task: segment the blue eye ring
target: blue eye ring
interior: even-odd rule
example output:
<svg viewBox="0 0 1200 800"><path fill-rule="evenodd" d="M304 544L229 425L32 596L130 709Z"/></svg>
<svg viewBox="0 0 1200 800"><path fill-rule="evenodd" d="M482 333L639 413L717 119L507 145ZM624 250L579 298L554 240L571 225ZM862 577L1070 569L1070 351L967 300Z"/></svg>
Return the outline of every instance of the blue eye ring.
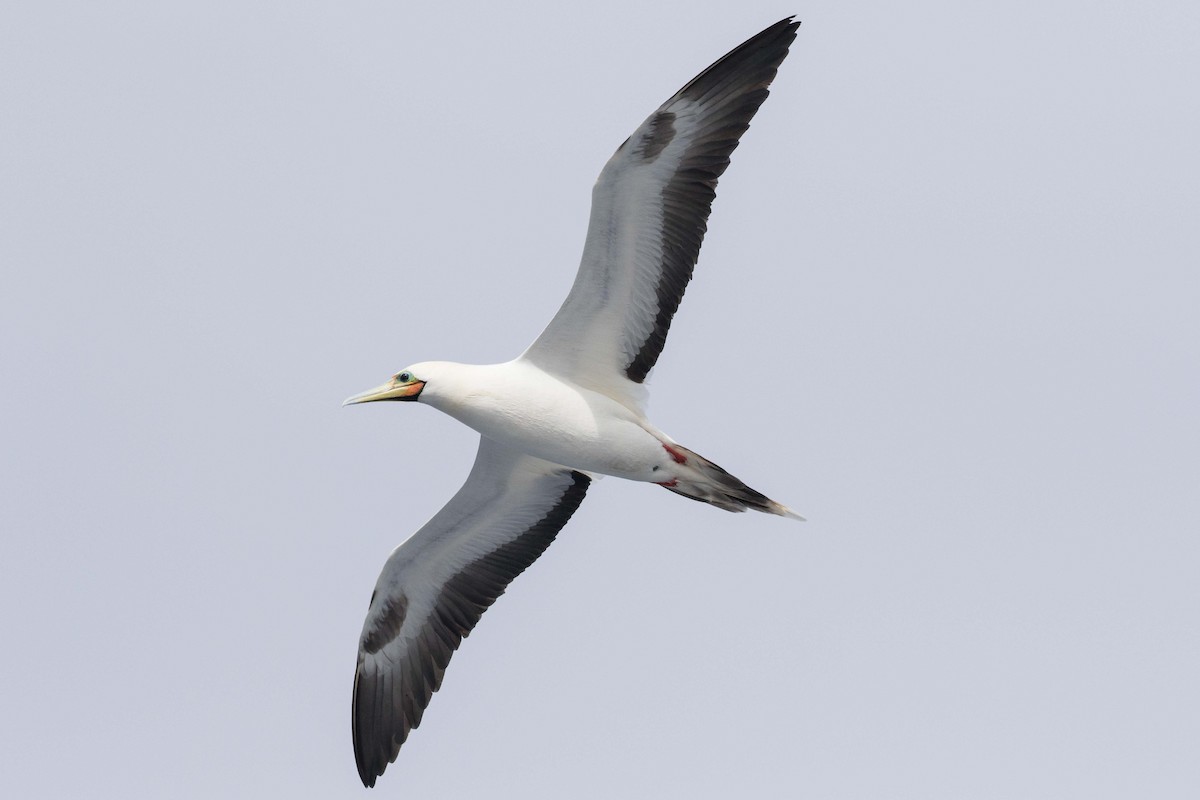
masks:
<svg viewBox="0 0 1200 800"><path fill-rule="evenodd" d="M413 381L413 376L409 371L405 371L397 374L397 380L401 383L409 383Z"/></svg>

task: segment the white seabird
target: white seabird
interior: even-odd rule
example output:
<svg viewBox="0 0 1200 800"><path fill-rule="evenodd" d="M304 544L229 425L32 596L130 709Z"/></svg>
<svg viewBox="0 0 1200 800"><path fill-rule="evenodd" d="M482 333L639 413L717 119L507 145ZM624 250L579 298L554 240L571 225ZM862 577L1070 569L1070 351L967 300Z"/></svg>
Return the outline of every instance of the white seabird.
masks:
<svg viewBox="0 0 1200 800"><path fill-rule="evenodd" d="M749 509L796 518L795 514L658 430L646 419L644 379L657 360L697 259L718 181L795 38L799 22L787 18L759 33L710 66L654 112L613 155L596 181L582 262L567 300L545 330L523 354L509 363L479 366L439 362L418 363L399 372L388 383L348 399L346 405L385 400L426 402L480 432L480 448L466 483L441 511L390 555L375 588L361 635L353 698L353 741L359 776L372 787L421 717L455 649L508 584L542 554L579 506L594 473L659 484L677 493L733 512Z"/></svg>

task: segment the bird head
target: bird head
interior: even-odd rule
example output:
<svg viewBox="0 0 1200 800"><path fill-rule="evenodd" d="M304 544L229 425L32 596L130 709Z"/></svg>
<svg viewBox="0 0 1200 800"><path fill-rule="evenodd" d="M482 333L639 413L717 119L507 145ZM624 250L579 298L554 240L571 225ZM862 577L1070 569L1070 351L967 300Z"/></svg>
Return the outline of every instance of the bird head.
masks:
<svg viewBox="0 0 1200 800"><path fill-rule="evenodd" d="M382 385L345 399L343 405L349 405L383 400L398 401L417 401L425 385L425 381L417 376L417 367L409 367L393 376L390 380Z"/></svg>

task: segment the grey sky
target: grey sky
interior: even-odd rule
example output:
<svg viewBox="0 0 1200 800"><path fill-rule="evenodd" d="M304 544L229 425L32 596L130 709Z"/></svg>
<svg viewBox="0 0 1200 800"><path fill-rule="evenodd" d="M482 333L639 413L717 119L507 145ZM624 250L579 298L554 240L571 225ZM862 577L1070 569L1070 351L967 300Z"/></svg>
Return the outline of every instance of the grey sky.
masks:
<svg viewBox="0 0 1200 800"><path fill-rule="evenodd" d="M493 608L458 653L422 724L374 791L390 796L963 798L1192 797L1200 786L1200 491L1200 100L1200 9L1194 3L1010 2L891 4L639 3L498 5L13 3L0 30L0 352L2 413L0 795L15 797L361 797L349 741L349 698L358 630L383 559L462 485L477 437L426 407L338 408L341 400L417 360L505 361L532 341L566 294L581 250L591 183L611 152L655 106L730 47L790 12L805 24L721 186L700 264L652 382L652 418L665 430L811 521L726 514L644 485L602 480L555 545Z"/></svg>

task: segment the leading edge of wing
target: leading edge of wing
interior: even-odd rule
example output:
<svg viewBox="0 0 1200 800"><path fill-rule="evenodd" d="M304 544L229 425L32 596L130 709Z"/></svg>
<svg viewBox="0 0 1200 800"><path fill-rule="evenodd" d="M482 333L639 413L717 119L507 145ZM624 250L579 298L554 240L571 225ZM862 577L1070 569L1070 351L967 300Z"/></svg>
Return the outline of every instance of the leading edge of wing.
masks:
<svg viewBox="0 0 1200 800"><path fill-rule="evenodd" d="M507 585L545 551L582 502L591 479L584 474L511 451L482 437L476 461L465 484L443 509L389 557L375 588L360 641L352 704L353 745L359 774L365 786L372 786L397 755L410 730L417 727L433 693L437 691L452 654Z"/></svg>

